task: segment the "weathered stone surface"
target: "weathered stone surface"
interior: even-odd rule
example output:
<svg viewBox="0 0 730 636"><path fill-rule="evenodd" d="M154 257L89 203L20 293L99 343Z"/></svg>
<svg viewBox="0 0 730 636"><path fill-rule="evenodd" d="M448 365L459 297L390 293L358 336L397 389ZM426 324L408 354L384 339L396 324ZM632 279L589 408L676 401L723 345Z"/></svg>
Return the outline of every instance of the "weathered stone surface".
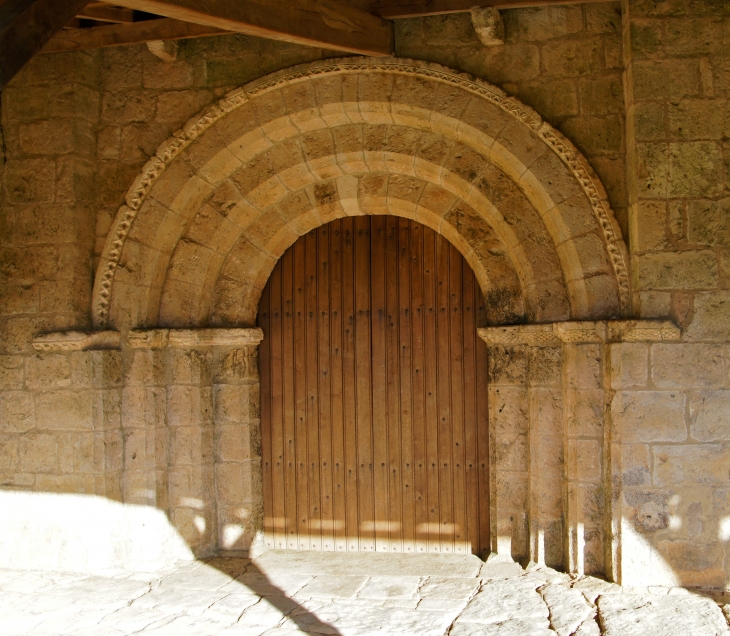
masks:
<svg viewBox="0 0 730 636"><path fill-rule="evenodd" d="M598 611L607 636L622 636L629 633L638 636L664 634L668 636L694 634L705 636L724 636L727 632L727 626L721 611L712 600L693 595L679 596L645 596L626 594L601 596L598 600Z"/></svg>
<svg viewBox="0 0 730 636"><path fill-rule="evenodd" d="M501 623L514 619L533 620L537 626L548 627L548 609L536 589L540 583L524 578L509 578L485 583L480 590L473 598L459 617L458 622L487 624Z"/></svg>
<svg viewBox="0 0 730 636"><path fill-rule="evenodd" d="M685 407L686 399L684 393L665 391L616 392L611 404L611 413L614 426L621 431L622 440L629 443L640 442L680 442L687 439L687 426L685 422Z"/></svg>
<svg viewBox="0 0 730 636"><path fill-rule="evenodd" d="M569 636L574 633L581 624L595 615L595 609L589 605L579 590L556 585L547 585L539 590L550 611L550 626L560 636Z"/></svg>

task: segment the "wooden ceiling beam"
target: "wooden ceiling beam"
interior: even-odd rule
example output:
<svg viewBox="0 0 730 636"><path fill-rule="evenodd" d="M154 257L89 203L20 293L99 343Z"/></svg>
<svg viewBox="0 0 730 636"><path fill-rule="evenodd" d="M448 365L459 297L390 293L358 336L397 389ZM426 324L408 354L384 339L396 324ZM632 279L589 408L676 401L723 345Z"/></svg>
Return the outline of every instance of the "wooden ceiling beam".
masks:
<svg viewBox="0 0 730 636"><path fill-rule="evenodd" d="M179 20L244 34L351 53L380 56L393 54L393 27L389 22L351 6L334 0L247 0L243 1L219 0L113 0L118 5Z"/></svg>
<svg viewBox="0 0 730 636"><path fill-rule="evenodd" d="M89 5L79 12L77 17L81 18L94 20L102 22L121 23L130 23L134 22L134 11L130 9L111 6L93 6Z"/></svg>
<svg viewBox="0 0 730 636"><path fill-rule="evenodd" d="M473 7L490 7L502 9L516 8L543 7L557 5L580 4L606 2L612 0L350 0L351 4L355 7L386 19L408 18L466 12Z"/></svg>
<svg viewBox="0 0 730 636"><path fill-rule="evenodd" d="M109 25L90 28L72 29L61 31L43 48L42 53L48 53L101 48L137 44L153 41L167 41L226 34L227 32L211 27L171 19L163 18L125 24Z"/></svg>
<svg viewBox="0 0 730 636"><path fill-rule="evenodd" d="M48 42L84 8L89 0L7 0L0 5L0 91L4 88L7 84Z"/></svg>

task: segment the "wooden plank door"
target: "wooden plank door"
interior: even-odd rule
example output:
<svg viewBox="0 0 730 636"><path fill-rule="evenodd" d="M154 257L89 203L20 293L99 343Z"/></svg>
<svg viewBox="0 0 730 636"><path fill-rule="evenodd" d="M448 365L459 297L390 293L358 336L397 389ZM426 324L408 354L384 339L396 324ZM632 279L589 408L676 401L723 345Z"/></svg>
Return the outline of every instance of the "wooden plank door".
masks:
<svg viewBox="0 0 730 636"><path fill-rule="evenodd" d="M484 300L472 271L457 249L432 230L411 220L388 216L347 217L322 226L299 239L279 260L262 295L258 320L265 333L260 349L265 536L268 547L280 549L346 551L480 553L489 547L488 448L486 388L486 345L475 335L485 316Z"/></svg>

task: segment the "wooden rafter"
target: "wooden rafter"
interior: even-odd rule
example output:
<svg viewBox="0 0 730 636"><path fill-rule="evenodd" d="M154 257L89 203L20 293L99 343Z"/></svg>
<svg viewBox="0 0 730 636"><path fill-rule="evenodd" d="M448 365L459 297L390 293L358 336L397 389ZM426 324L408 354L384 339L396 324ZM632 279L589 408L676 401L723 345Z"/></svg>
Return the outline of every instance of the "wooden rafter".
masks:
<svg viewBox="0 0 730 636"><path fill-rule="evenodd" d="M6 0L0 7L0 90L42 49L44 45L83 9L89 0Z"/></svg>
<svg viewBox="0 0 730 636"><path fill-rule="evenodd" d="M78 29L67 29L57 34L43 49L43 53L91 49L144 43L150 41L175 40L225 34L226 32L212 27L184 22L172 19L163 18L126 24L120 24Z"/></svg>
<svg viewBox="0 0 730 636"><path fill-rule="evenodd" d="M92 5L90 4L81 11L77 17L101 22L122 23L130 23L134 22L134 11L130 9L105 5Z"/></svg>
<svg viewBox="0 0 730 636"><path fill-rule="evenodd" d="M604 2L611 0L350 0L350 3L360 9L387 19L393 19L457 13L469 11L473 7L492 7L502 9L536 7L542 7L555 5L582 4Z"/></svg>
<svg viewBox="0 0 730 636"><path fill-rule="evenodd" d="M227 0L114 0L115 4L128 8L229 31L346 52L380 56L393 54L393 33L392 24L378 17L341 2L331 0L248 0L244 2Z"/></svg>

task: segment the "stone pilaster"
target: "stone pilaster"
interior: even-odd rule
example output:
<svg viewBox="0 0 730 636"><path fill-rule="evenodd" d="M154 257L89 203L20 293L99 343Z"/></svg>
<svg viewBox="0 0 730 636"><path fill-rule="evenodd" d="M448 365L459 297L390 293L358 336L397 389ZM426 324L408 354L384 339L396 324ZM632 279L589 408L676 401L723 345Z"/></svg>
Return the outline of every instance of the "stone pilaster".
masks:
<svg viewBox="0 0 730 636"><path fill-rule="evenodd" d="M611 363L610 348L626 343L678 340L680 331L670 323L651 321L588 321L480 329L480 336L489 344L490 368L491 513L494 551L501 555L543 563L578 574L605 573L617 578L615 565L620 549L621 510L615 506L623 486L612 472L624 453L619 433L610 427L610 405L614 396L613 377L618 372Z"/></svg>

